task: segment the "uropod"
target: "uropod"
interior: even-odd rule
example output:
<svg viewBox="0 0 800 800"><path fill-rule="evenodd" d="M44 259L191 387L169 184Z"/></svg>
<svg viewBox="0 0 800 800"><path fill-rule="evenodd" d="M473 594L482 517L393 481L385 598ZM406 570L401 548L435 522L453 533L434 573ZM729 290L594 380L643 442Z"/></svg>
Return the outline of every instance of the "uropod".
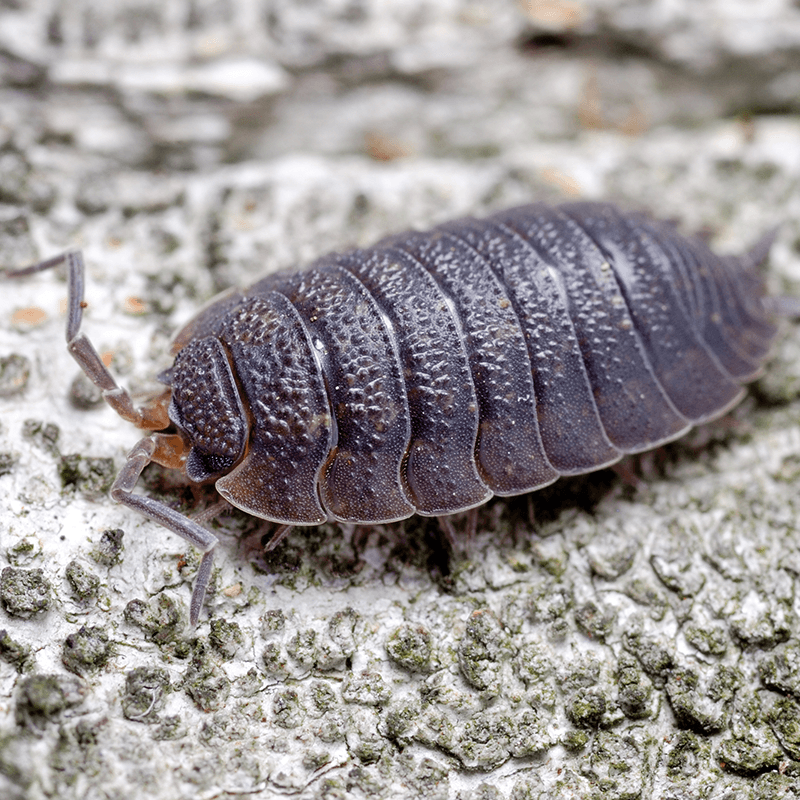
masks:
<svg viewBox="0 0 800 800"><path fill-rule="evenodd" d="M614 463L624 455L652 449L727 411L743 397L742 384L759 376L776 330L771 316L781 305L766 297L758 270L773 240L766 235L745 256L717 256L699 239L680 236L672 225L604 203L577 202L554 206L535 204L504 210L485 219L462 218L423 232L411 231L385 238L372 247L325 255L303 269L272 274L244 290L229 292L206 307L177 334L172 346L174 365L159 376L167 389L139 408L115 380L82 330L84 271L81 253L75 250L7 275L17 277L66 263L69 291L66 336L70 353L119 416L148 432L130 453L111 490L113 498L165 526L203 552L190 606L190 622L197 623L210 577L217 538L201 525L157 500L133 492L143 468L152 462L180 470L192 483L211 483L227 503L280 526L269 547L292 527L339 521L359 524L392 522L417 514L442 517L479 506L494 495L509 496L537 490L563 476L591 472Z"/></svg>

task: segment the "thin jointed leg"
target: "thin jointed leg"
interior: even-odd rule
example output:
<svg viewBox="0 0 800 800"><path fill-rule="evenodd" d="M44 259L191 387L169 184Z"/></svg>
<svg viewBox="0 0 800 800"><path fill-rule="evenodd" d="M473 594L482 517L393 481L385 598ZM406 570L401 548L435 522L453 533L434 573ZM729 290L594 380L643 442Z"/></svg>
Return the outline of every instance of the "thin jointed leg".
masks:
<svg viewBox="0 0 800 800"><path fill-rule="evenodd" d="M166 398L157 400L141 408L136 408L127 390L119 386L87 336L80 331L85 304L84 299L84 263L81 251L69 251L58 256L19 270L4 272L7 278L23 277L65 264L68 271L68 303L66 333L67 349L86 375L101 391L106 402L124 419L145 430L161 430L169 425L166 407Z"/></svg>
<svg viewBox="0 0 800 800"><path fill-rule="evenodd" d="M213 562L213 550L218 542L217 537L190 519L161 502L145 496L132 493L144 467L151 463L163 443L172 437L154 434L140 440L131 451L126 462L112 486L111 495L114 500L135 510L170 530L204 553L196 578L190 606L190 622L193 627L198 621L211 574Z"/></svg>
<svg viewBox="0 0 800 800"><path fill-rule="evenodd" d="M269 552L275 549L282 540L290 533L294 526L289 524L281 524L276 528L272 536L265 546L265 552Z"/></svg>

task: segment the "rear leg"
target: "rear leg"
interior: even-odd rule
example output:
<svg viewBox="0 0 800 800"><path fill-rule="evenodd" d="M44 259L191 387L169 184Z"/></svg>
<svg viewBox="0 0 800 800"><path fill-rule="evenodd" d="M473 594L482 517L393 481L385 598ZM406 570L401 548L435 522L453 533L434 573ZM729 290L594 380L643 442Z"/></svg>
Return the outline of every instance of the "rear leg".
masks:
<svg viewBox="0 0 800 800"><path fill-rule="evenodd" d="M111 495L114 500L137 511L170 530L201 551L203 555L196 578L190 605L190 625L195 626L199 618L210 579L213 563L214 549L218 542L217 537L189 518L157 500L132 492L144 468L151 462L164 463L182 457L182 444L180 437L161 434L154 434L140 440L130 452L126 462L111 488Z"/></svg>

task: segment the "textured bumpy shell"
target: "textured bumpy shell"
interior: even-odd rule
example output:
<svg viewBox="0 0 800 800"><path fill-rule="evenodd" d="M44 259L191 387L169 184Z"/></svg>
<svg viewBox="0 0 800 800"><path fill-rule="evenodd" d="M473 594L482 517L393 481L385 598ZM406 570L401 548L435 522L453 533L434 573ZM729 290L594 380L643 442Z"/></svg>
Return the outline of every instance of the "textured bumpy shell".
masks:
<svg viewBox="0 0 800 800"><path fill-rule="evenodd" d="M510 495L536 490L558 478L599 469L630 453L650 449L727 410L742 397L741 384L757 376L776 330L764 312L754 258L719 258L700 241L679 236L672 226L604 204L570 203L555 208L539 204L507 210L484 220L460 219L427 231L398 234L370 248L326 255L302 271L274 275L217 301L192 321L176 340L176 363L166 378L174 389L170 416L192 445L186 472L195 481L215 480L220 495L251 514L286 524L316 524L331 518L361 523L399 520L414 513L443 516L479 505L495 494Z"/></svg>

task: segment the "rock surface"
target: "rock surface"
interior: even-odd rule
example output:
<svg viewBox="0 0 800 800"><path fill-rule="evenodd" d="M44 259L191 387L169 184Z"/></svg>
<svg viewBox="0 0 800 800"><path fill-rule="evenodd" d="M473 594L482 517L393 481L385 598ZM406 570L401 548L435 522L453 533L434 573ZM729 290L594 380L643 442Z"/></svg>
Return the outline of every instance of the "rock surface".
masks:
<svg viewBox="0 0 800 800"><path fill-rule="evenodd" d="M0 796L6 798L201 798L240 794L255 798L597 798L800 797L800 528L800 334L788 324L771 362L739 408L681 441L628 463L623 477L605 471L484 507L469 552L450 559L435 524L421 519L353 531L331 526L293 532L277 550L263 554L264 527L242 514L224 514L212 525L222 540L210 595L198 629L187 626L188 600L199 557L178 538L110 501L106 491L138 434L95 398L64 349L65 278L50 273L1 285L0 326ZM768 277L775 293L800 295L800 6L787 0L761 4L534 0L519 3L350 0L179 3L13 0L0 4L0 261L13 267L78 246L87 259L86 330L124 384L145 397L168 359L169 339L213 293L348 245L368 244L389 233L537 199L606 198L709 232L719 250L738 251L781 222ZM214 503L213 492L193 492L175 475L153 466L140 488L189 513Z"/></svg>

